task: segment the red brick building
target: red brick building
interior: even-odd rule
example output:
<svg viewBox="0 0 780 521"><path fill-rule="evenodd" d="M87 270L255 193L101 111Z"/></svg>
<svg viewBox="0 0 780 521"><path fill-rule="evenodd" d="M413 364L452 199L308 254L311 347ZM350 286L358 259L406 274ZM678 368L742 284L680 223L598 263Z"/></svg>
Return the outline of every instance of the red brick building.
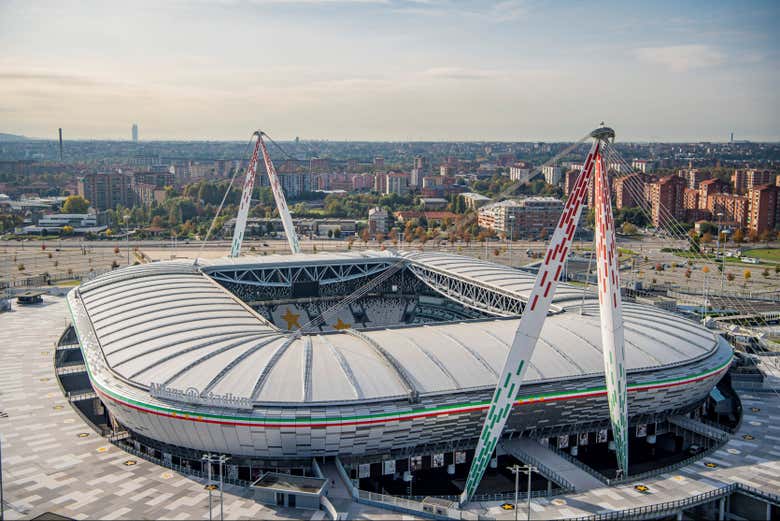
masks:
<svg viewBox="0 0 780 521"><path fill-rule="evenodd" d="M660 179L656 182L650 184L649 189L652 222L654 226L659 227L667 223L673 219L680 220L685 220L684 197L684 191L687 185L686 181L678 176L674 175L670 175Z"/></svg>
<svg viewBox="0 0 780 521"><path fill-rule="evenodd" d="M766 231L774 231L780 224L780 187L769 184L756 187L750 190L748 195L749 205L749 214L748 231L760 234Z"/></svg>

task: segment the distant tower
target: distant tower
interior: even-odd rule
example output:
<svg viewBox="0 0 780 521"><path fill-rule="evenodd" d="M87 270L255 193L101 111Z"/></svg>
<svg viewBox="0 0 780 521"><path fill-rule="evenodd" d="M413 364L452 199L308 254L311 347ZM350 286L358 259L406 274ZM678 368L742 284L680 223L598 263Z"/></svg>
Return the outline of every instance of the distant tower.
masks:
<svg viewBox="0 0 780 521"><path fill-rule="evenodd" d="M62 132L62 128L58 128L59 136L59 160L62 161L63 159L63 143Z"/></svg>
<svg viewBox="0 0 780 521"><path fill-rule="evenodd" d="M733 143L734 139L734 134L735 133L731 132L730 137L730 142Z"/></svg>
<svg viewBox="0 0 780 521"><path fill-rule="evenodd" d="M138 126L137 124L133 124L132 127L132 140L133 142L137 142L138 140Z"/></svg>

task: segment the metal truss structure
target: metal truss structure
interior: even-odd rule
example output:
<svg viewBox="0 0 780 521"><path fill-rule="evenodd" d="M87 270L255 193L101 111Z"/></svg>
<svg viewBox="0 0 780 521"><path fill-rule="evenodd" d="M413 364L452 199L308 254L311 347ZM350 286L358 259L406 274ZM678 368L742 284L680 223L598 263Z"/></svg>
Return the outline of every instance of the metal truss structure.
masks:
<svg viewBox="0 0 780 521"><path fill-rule="evenodd" d="M260 130L253 132L253 138L257 136L252 156L247 169L235 227L230 256L235 257L239 256L246 227L252 194L254 188L256 169L259 155L261 151L273 194L292 254L299 254L301 250L299 242L278 176L262 136L270 137Z"/></svg>
<svg viewBox="0 0 780 521"><path fill-rule="evenodd" d="M280 287L288 287L297 282L310 282L317 281L321 284L327 284L350 281L359 278L373 276L385 271L393 265L392 261L383 259L379 261L356 262L347 264L314 264L307 266L277 266L210 270L206 269L202 270L217 281L249 285Z"/></svg>
<svg viewBox="0 0 780 521"><path fill-rule="evenodd" d="M435 291L467 307L494 315L506 317L521 315L526 303L516 295L508 292L504 293L488 287L447 274L417 263L409 263L409 269L428 286Z"/></svg>
<svg viewBox="0 0 780 521"><path fill-rule="evenodd" d="M599 297L601 316L602 341L612 426L618 452L618 466L624 473L627 469L627 421L622 314L614 248L615 241L609 192L601 155L602 144L614 138L614 130L603 127L592 131L593 144L567 201L546 252L502 370L498 375L498 382L481 433L460 503L466 503L472 498L492 457L518 393L545 321L580 218L588 186L595 169L597 173L596 186L598 199L596 230L600 280Z"/></svg>

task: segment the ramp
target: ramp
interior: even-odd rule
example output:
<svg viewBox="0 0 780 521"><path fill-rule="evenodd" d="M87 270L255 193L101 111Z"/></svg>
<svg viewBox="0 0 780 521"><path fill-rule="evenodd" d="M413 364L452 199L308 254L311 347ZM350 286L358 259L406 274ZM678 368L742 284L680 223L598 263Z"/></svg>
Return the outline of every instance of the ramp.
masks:
<svg viewBox="0 0 780 521"><path fill-rule="evenodd" d="M556 482L565 488L572 487L576 492L604 487L605 484L581 468L535 440L528 438L516 438L509 440L502 440L501 444L505 451L520 460L537 466L541 474L552 481Z"/></svg>

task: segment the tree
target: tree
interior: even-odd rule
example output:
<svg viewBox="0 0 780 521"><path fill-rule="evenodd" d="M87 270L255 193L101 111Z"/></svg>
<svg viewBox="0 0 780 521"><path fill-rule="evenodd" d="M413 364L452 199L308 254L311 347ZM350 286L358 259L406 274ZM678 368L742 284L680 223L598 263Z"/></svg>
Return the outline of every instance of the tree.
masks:
<svg viewBox="0 0 780 521"><path fill-rule="evenodd" d="M711 233L707 232L703 234L701 238L701 242L707 244L711 243L713 241L713 237Z"/></svg>
<svg viewBox="0 0 780 521"><path fill-rule="evenodd" d="M64 227L63 225L62 232L61 230L62 235L70 235L74 232L74 228L73 227L69 225L65 225Z"/></svg>
<svg viewBox="0 0 780 521"><path fill-rule="evenodd" d="M627 221L625 221L622 226L622 233L628 235L632 235L636 234L637 230L637 227L633 224Z"/></svg>
<svg viewBox="0 0 780 521"><path fill-rule="evenodd" d="M745 237L744 233L741 229L737 229L733 234L732 239L735 243L739 244L743 242Z"/></svg>
<svg viewBox="0 0 780 521"><path fill-rule="evenodd" d="M730 282L734 280L735 278L734 274L729 272L727 272L726 275L727 280Z"/></svg>
<svg viewBox="0 0 780 521"><path fill-rule="evenodd" d="M751 278L751 272L749 269L745 269L743 273L743 276L746 282Z"/></svg>
<svg viewBox="0 0 780 521"><path fill-rule="evenodd" d="M762 272L762 276L765 278L769 277L770 273L768 269L769 268L765 268Z"/></svg>
<svg viewBox="0 0 780 521"><path fill-rule="evenodd" d="M68 196L62 206L62 213L67 214L82 214L86 213L90 205L89 201L83 197L79 195L72 195Z"/></svg>

